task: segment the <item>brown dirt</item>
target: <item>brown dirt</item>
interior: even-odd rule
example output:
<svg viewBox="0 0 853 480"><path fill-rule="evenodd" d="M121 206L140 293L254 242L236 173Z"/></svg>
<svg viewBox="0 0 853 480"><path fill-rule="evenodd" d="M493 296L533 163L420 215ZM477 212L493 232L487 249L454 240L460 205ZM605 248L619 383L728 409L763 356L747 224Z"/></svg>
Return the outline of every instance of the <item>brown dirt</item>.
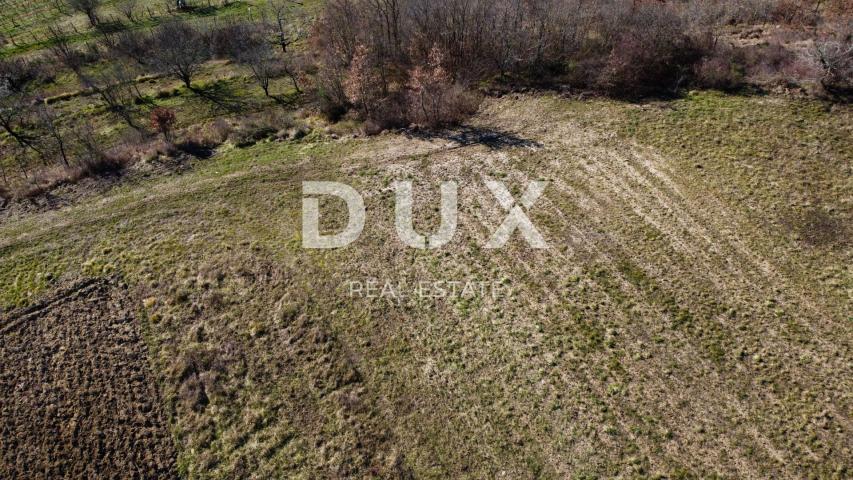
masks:
<svg viewBox="0 0 853 480"><path fill-rule="evenodd" d="M87 280L71 286L34 307L15 312L0 321L0 406L0 478L164 478L176 476L174 447L160 403L157 384L149 369L147 353L125 291L114 282Z"/></svg>

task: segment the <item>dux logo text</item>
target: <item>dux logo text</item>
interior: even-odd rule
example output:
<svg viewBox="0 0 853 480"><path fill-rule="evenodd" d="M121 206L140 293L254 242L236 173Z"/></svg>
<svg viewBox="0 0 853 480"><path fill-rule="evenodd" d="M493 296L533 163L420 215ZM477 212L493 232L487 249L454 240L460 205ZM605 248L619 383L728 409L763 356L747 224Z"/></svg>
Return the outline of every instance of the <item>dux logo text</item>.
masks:
<svg viewBox="0 0 853 480"><path fill-rule="evenodd" d="M364 200L358 192L348 185L337 182L303 181L302 226L302 243L304 248L319 249L330 249L346 247L358 239L364 227L366 219ZM429 236L418 233L413 226L413 186L411 181L399 181L392 184L396 194L395 228L401 241L410 247L420 249L437 249L451 241L457 228L457 182L448 181L441 184L440 225L435 233ZM486 180L485 184L507 215L502 223L485 244L485 248L496 249L504 246L514 232L518 231L520 235L532 248L541 249L548 248L548 245L522 208L530 210L546 188L547 182L531 181L520 199L516 200L501 181ZM320 212L319 195L329 195L345 200L348 212L348 222L346 228L332 235L321 235L319 225Z"/></svg>

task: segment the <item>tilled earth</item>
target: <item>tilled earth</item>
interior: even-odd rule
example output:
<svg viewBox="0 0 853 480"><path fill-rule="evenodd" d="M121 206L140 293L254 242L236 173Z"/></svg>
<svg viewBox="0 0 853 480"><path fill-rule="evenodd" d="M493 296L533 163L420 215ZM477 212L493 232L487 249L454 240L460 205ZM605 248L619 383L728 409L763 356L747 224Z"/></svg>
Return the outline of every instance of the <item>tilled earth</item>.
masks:
<svg viewBox="0 0 853 480"><path fill-rule="evenodd" d="M147 353L125 291L114 282L87 280L72 285L34 307L14 312L0 322L0 450L0 478L166 478L175 476L175 451L158 395L157 385L149 369Z"/></svg>

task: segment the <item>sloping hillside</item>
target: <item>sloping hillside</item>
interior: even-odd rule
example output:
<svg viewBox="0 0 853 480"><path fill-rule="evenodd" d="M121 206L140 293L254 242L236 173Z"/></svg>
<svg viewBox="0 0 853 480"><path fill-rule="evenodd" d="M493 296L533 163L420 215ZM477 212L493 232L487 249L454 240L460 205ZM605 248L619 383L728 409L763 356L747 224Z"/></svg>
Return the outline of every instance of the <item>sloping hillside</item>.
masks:
<svg viewBox="0 0 853 480"><path fill-rule="evenodd" d="M181 175L138 181L70 207L0 224L0 302L7 311L30 304L78 277L120 276L128 285L175 438L178 470L192 478L257 477L572 478L614 477L843 478L851 472L851 287L851 109L811 101L698 93L671 102L632 104L603 100L575 101L549 96L491 98L465 128L444 134L388 133L375 137L334 140L318 136L224 151ZM301 184L302 180L336 180L350 184L364 195L369 220L360 239L346 250L321 251L301 249ZM417 226L424 232L436 228L439 182L453 180L459 183L459 229L452 243L438 250L412 250L395 236L393 180L415 181ZM530 179L550 182L529 214L551 247L533 251L516 235L503 250L481 248L506 215L482 181L501 179L518 199ZM451 298L360 298L351 294L348 282L372 280L413 285L420 281L496 282L505 287L497 297L483 292ZM323 209L327 219L342 224L339 205Z"/></svg>

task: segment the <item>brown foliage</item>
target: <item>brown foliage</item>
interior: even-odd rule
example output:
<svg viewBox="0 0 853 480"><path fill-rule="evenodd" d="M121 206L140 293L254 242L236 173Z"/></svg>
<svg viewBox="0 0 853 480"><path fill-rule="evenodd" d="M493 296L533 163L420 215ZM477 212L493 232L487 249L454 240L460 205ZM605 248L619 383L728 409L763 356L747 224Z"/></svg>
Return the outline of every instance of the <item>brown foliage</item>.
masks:
<svg viewBox="0 0 853 480"><path fill-rule="evenodd" d="M176 123L177 118L173 110L163 107L156 107L151 112L150 117L151 127L162 134L167 141L172 141L172 132Z"/></svg>
<svg viewBox="0 0 853 480"><path fill-rule="evenodd" d="M729 91L740 89L745 85L745 74L744 57L741 52L728 46L717 45L710 53L697 63L694 69L695 81L700 87Z"/></svg>
<svg viewBox="0 0 853 480"><path fill-rule="evenodd" d="M348 70L343 83L343 89L347 99L361 111L365 117L370 117L377 103L383 96L382 79L372 64L367 46L358 45L355 50Z"/></svg>
<svg viewBox="0 0 853 480"><path fill-rule="evenodd" d="M476 111L478 102L473 95L468 93L460 86L454 83L449 74L442 65L444 56L439 47L434 47L430 52L427 64L423 66L417 66L409 72L409 81L407 85L407 116L409 121L418 125L432 128L452 124L457 124Z"/></svg>

